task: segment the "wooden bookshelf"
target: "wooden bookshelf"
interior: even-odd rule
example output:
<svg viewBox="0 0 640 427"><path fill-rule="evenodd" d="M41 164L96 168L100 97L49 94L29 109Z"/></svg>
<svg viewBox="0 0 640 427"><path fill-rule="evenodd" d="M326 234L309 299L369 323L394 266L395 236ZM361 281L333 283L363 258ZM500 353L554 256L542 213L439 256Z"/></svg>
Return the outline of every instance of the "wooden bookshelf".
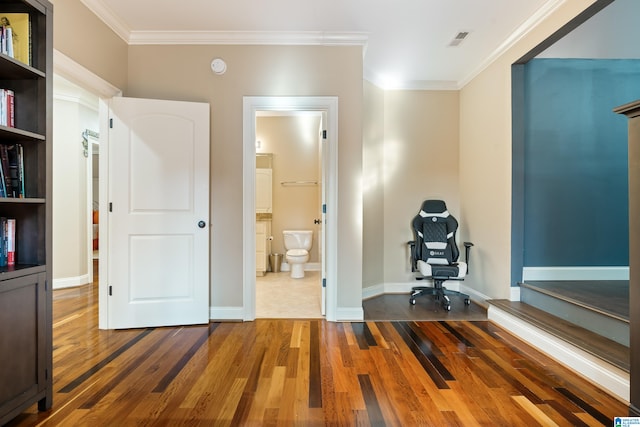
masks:
<svg viewBox="0 0 640 427"><path fill-rule="evenodd" d="M28 19L28 34L21 26L21 43L29 43L28 61L24 62L0 52L0 88L12 90L15 94L14 127L0 126L0 144L7 146L19 144L23 147L23 166L25 194L21 197L0 197L0 217L16 219L15 246L15 265L0 266L0 426L36 403L41 411L52 407L52 368L51 219L52 109L52 39L53 5L46 0L1 0L0 5L0 18L8 14L17 14Z"/></svg>

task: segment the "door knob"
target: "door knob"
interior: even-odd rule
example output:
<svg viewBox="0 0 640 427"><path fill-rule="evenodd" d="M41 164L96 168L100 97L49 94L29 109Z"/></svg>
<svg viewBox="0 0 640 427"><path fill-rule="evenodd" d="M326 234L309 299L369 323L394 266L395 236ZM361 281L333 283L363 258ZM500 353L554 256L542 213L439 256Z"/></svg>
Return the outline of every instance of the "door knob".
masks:
<svg viewBox="0 0 640 427"><path fill-rule="evenodd" d="M206 224L204 220L203 222L202 220L198 222L198 227L201 228L205 228Z"/></svg>

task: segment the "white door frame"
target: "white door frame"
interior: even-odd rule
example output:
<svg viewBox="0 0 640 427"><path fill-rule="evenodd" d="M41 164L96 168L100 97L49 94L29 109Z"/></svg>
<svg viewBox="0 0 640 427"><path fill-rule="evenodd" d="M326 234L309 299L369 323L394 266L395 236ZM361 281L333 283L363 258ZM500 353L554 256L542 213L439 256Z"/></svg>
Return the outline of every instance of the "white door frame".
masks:
<svg viewBox="0 0 640 427"><path fill-rule="evenodd" d="M256 117L257 111L317 111L326 112L327 122L327 175L323 184L327 190L327 206L325 230L326 236L326 320L336 321L337 303L337 244L338 156L338 97L256 97L246 96L243 100L243 262L243 320L248 321L255 320L256 302L256 273L255 217Z"/></svg>
<svg viewBox="0 0 640 427"><path fill-rule="evenodd" d="M108 141L106 129L108 128L108 112L107 103L110 98L122 95L122 90L108 82L54 48L53 55L53 63L54 73L59 75L85 89L99 96L99 122L100 144L104 153L108 151ZM99 187L100 196L99 205L99 215L100 219L99 226L100 243L105 249L108 244L107 200L108 188L107 184L109 171L108 164L108 156L100 156L99 165L100 170ZM107 317L108 263L107 251L102 251L100 255L99 270L99 305L98 316L100 329L107 329Z"/></svg>

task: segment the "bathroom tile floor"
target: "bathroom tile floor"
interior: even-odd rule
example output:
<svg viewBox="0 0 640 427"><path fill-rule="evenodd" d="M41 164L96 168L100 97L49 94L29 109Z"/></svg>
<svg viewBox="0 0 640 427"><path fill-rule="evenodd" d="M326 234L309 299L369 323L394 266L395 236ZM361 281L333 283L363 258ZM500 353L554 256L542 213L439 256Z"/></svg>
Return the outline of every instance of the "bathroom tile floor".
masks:
<svg viewBox="0 0 640 427"><path fill-rule="evenodd" d="M289 272L283 272L275 273L269 272L260 277L256 277L256 318L302 318L307 319L322 318L321 311L321 287L319 271L305 271L305 278L292 279Z"/></svg>

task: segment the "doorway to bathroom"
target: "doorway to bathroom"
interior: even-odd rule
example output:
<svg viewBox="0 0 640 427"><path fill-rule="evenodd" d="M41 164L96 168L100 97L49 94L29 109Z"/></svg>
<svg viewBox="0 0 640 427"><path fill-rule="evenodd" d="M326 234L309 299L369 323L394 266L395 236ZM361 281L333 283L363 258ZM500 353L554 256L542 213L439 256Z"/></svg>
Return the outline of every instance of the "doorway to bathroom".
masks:
<svg viewBox="0 0 640 427"><path fill-rule="evenodd" d="M322 292L322 148L323 111L257 111L256 117L256 318L321 318L324 314ZM301 255L291 259L287 255L292 250L300 251ZM303 240L310 242L310 248L303 248L300 244ZM308 240L300 236L311 236Z"/></svg>
<svg viewBox="0 0 640 427"><path fill-rule="evenodd" d="M246 321L257 318L317 318L326 315L327 320L335 320L337 301L335 282L337 261L335 248L337 239L337 221L328 220L337 216L337 97L245 97L243 121L244 133L244 195L244 260L243 305ZM310 230L314 235L302 278L291 278L291 267L286 261L283 230ZM263 199L258 188L264 175L271 175L272 212L265 212L260 204ZM269 258L279 264L270 265ZM271 169L266 174L263 169Z"/></svg>

